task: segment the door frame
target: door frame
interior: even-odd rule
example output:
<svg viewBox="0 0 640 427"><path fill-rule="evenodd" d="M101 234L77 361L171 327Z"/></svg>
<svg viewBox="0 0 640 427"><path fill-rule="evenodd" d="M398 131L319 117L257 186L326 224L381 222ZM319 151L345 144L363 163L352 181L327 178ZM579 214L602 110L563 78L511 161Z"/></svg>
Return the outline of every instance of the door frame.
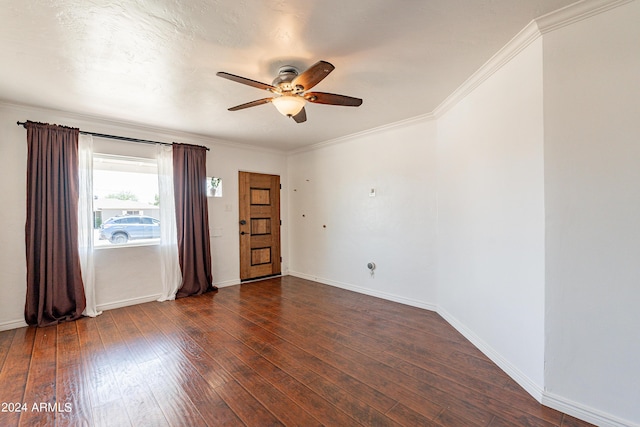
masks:
<svg viewBox="0 0 640 427"><path fill-rule="evenodd" d="M238 194L239 208L238 212L239 264L240 281L244 282L262 278L280 275L282 271L281 212L281 190L280 175L238 170ZM264 224L268 223L269 234L253 234L254 229L259 226L261 221ZM259 199L256 204L252 204L252 197L267 197L270 204L264 205ZM267 254L268 262L263 262L261 258Z"/></svg>

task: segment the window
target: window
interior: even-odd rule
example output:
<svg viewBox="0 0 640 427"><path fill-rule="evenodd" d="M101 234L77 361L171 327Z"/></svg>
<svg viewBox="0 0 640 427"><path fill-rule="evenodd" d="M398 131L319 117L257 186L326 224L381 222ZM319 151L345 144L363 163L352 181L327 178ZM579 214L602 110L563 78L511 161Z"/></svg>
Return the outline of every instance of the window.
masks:
<svg viewBox="0 0 640 427"><path fill-rule="evenodd" d="M216 177L207 177L207 197L222 197L222 178Z"/></svg>
<svg viewBox="0 0 640 427"><path fill-rule="evenodd" d="M158 244L160 236L159 209L159 197L157 171L157 165L155 160L149 159L109 155L95 153L94 158L93 191L94 197L93 203L94 215L94 247L114 247L126 245Z"/></svg>

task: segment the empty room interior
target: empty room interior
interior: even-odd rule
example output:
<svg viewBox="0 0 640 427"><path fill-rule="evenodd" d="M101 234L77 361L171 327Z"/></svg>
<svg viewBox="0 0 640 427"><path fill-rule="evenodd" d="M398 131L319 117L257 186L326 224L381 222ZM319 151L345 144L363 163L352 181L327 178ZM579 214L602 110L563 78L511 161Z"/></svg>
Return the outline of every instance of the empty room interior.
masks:
<svg viewBox="0 0 640 427"><path fill-rule="evenodd" d="M211 425L640 426L640 0L619 0L225 1L28 1L3 1L0 10L0 162L2 195L0 253L0 425Z"/></svg>

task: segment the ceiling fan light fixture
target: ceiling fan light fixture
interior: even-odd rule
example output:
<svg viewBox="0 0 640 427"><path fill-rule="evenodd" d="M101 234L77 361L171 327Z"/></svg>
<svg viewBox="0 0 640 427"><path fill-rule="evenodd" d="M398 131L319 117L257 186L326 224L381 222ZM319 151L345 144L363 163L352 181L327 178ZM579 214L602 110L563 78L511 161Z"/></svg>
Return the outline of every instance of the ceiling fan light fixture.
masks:
<svg viewBox="0 0 640 427"><path fill-rule="evenodd" d="M228 111L236 111L265 104L270 102L274 104L278 111L285 116L290 117L297 123L304 123L307 119L305 107L306 102L318 104L359 107L362 103L362 99L343 95L321 92L308 92L312 88L326 77L335 67L328 62L320 60L300 74L296 68L291 66L281 67L277 76L271 85L236 75L224 72L216 72L217 76L239 83L270 92L273 97L259 99L229 108Z"/></svg>
<svg viewBox="0 0 640 427"><path fill-rule="evenodd" d="M283 95L273 99L272 102L281 114L290 117L297 115L302 109L305 105L305 101L302 97L295 95Z"/></svg>

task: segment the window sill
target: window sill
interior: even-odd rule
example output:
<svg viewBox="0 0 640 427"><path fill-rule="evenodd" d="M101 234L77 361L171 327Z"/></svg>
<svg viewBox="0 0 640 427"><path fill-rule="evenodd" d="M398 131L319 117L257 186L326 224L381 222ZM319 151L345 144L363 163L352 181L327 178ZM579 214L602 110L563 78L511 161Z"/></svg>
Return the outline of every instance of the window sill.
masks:
<svg viewBox="0 0 640 427"><path fill-rule="evenodd" d="M94 245L94 250L101 250L116 249L137 247L160 246L160 242L158 238L153 240L145 240L135 241L130 243L116 244L108 243L106 240L107 244Z"/></svg>

